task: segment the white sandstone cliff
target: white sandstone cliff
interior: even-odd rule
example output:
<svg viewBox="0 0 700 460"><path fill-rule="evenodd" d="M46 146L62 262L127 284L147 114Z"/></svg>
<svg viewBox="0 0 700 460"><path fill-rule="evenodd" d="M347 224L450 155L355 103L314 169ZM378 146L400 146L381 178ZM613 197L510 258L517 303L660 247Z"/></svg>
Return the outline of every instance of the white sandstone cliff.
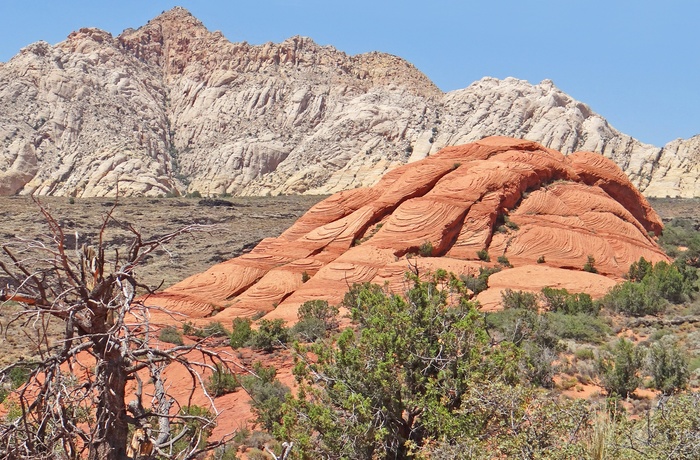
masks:
<svg viewBox="0 0 700 460"><path fill-rule="evenodd" d="M40 42L26 47L0 69L0 194L31 193L46 195L103 196L119 193L130 195L158 195L170 192L198 191L203 194L327 193L374 184L386 170L423 157L447 145L455 145L494 135L522 137L568 153L580 150L599 151L619 164L637 187L649 196L698 196L700 139L677 140L662 149L642 143L615 130L589 107L558 90L549 80L536 85L521 80L484 78L461 90L443 93L408 61L378 52L352 56L302 37L257 46L229 42L220 32L211 32L184 9L175 7L137 30L129 29L116 38L98 29L82 29L55 46Z"/></svg>

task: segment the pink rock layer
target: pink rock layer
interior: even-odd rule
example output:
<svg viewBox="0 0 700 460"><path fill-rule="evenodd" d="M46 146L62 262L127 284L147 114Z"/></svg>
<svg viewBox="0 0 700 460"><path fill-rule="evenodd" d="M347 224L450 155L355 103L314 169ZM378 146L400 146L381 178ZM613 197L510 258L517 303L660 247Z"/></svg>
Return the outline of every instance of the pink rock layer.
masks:
<svg viewBox="0 0 700 460"><path fill-rule="evenodd" d="M498 288L504 289L510 285L540 289L544 284L581 292L595 287L595 294L600 295L627 271L630 264L642 257L653 262L668 259L653 238L662 231L662 221L615 163L597 154L580 152L567 156L530 141L493 136L471 144L446 148L424 159L392 170L374 187L340 192L317 204L279 237L266 239L249 253L210 268L148 298L147 303L172 313L171 320L220 321L227 325L233 317L263 314L295 322L298 306L310 299L325 299L336 305L353 283L369 282L382 283L399 292L404 286L404 274L409 268L408 254L424 254L409 261L423 272L442 268L457 274L476 273L480 267L494 264L499 257L506 257L516 270L504 270ZM600 276L580 273L591 255ZM479 258L478 252L485 251L493 262L487 263ZM494 302L486 295L483 301Z"/></svg>

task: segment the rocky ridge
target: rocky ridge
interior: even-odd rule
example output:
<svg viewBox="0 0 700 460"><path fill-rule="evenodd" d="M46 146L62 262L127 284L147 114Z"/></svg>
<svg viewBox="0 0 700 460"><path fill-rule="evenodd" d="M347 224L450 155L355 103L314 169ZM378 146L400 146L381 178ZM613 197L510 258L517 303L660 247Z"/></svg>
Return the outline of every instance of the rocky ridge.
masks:
<svg viewBox="0 0 700 460"><path fill-rule="evenodd" d="M532 142L502 137L489 137L472 144L446 148L427 158L391 170L373 187L339 192L314 206L280 237L265 239L247 254L216 265L201 274L194 275L147 299L147 303L174 313L160 319L167 322L179 317L201 322L220 321L227 325L232 318L266 313L268 317L295 321L297 308L306 300L325 299L336 305L352 283L373 282L403 293L404 274L407 270L434 271L440 268L459 274L477 274L479 268L497 264L514 266L503 270L493 281L494 288L480 294L479 299L486 308L500 303L500 290L513 285L536 291L545 286L564 287L572 291L602 295L641 257L654 262L668 259L650 235L663 229L659 217L614 163L595 153L577 153L567 156ZM589 256L593 256L598 274L581 271Z"/></svg>
<svg viewBox="0 0 700 460"><path fill-rule="evenodd" d="M546 81L534 86L522 80L485 78L464 89L443 94L429 79L409 63L397 57L376 52L352 56L304 37L293 37L279 44L230 43L220 32L212 32L183 8L174 8L136 30L130 28L117 37L96 29L81 29L54 47L42 42L29 45L0 69L0 194L29 194L76 196L114 196L118 192L129 195L155 195L196 191L210 195L226 193L244 195L303 193L329 193L376 184L385 172L407 163L417 161L445 147L474 141L489 135L502 135L532 140L567 154L577 151L596 151L615 161L642 192L650 196L700 196L700 137L672 142L663 148L646 145L615 130L599 115Z"/></svg>

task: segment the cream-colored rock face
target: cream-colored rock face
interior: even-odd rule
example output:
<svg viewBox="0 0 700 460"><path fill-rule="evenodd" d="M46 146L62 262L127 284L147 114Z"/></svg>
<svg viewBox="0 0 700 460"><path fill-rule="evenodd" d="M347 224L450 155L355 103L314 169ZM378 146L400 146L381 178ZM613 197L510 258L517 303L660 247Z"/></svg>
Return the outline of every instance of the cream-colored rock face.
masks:
<svg viewBox="0 0 700 460"><path fill-rule="evenodd" d="M220 32L210 32L183 8L174 8L137 30L129 29L116 38L98 29L82 29L54 47L41 42L28 46L0 69L0 193L88 196L126 195L157 195L170 192L183 193L260 195L290 193L328 193L374 184L387 171L407 162L419 160L443 147L473 141L491 135L506 135L536 141L567 154L579 150L596 151L614 160L643 192L652 196L699 196L698 140L675 141L662 150L621 134L584 104L572 99L547 80L535 86L521 80L484 78L464 89L444 94L412 65L397 57L376 52L352 56L302 37L257 46L229 42Z"/></svg>
<svg viewBox="0 0 700 460"><path fill-rule="evenodd" d="M646 195L661 197L667 196L676 197L700 197L700 135L687 140L678 139L666 145L663 150L659 153L657 161L653 162L653 170L648 184L645 189Z"/></svg>

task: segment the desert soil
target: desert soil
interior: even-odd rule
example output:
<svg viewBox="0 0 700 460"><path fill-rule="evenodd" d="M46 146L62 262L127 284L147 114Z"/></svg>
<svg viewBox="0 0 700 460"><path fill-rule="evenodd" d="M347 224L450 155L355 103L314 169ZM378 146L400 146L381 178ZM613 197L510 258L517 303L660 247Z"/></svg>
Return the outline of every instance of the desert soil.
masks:
<svg viewBox="0 0 700 460"><path fill-rule="evenodd" d="M103 221L109 210L117 221L131 223L141 234L144 239L156 238L193 224L202 225L201 230L181 236L155 253L137 272L140 281L148 286L164 288L193 274L204 271L212 265L240 255L250 250L263 238L278 236L313 205L325 197L321 196L281 196L277 197L233 197L214 202L193 198L122 198L115 204L115 200L106 198L74 199L50 197L40 199L42 204L60 224L66 236L67 248L75 249L75 236L78 232L78 244L96 244ZM39 240L51 244L51 238L46 221L37 205L30 197L0 197L0 244L17 248L29 241ZM0 368L21 358L36 359L37 323L35 316L16 320L19 304L0 304ZM107 256L117 248L123 255L133 239L129 232L111 223L105 234ZM55 336L64 327L61 321L55 319L50 322L51 335ZM0 287L7 285L7 279L0 274Z"/></svg>
<svg viewBox="0 0 700 460"><path fill-rule="evenodd" d="M117 221L132 223L145 238L158 237L193 224L208 226L201 231L182 236L156 253L137 273L141 281L148 285L166 287L190 275L204 271L211 265L238 256L252 249L262 238L278 236L324 196L281 196L276 197L239 197L229 198L213 203L193 198L121 198L116 205L114 199L101 198L75 199L73 203L67 198L42 198L41 202L61 225L70 248L75 247L75 232L78 232L78 244L95 244L105 215L113 208L112 215ZM50 242L51 236L37 204L28 197L0 197L0 243L16 245L22 240ZM20 310L18 304L0 304L0 351L0 367L22 357L29 360L36 358L36 322L31 320L12 321ZM653 199L651 204L666 222L676 217L690 218L700 225L700 199ZM111 225L105 235L108 252L117 248L125 252L131 239L127 231ZM59 320L53 320L49 326L54 336L64 327ZM3 286L7 281L0 276L0 282Z"/></svg>

